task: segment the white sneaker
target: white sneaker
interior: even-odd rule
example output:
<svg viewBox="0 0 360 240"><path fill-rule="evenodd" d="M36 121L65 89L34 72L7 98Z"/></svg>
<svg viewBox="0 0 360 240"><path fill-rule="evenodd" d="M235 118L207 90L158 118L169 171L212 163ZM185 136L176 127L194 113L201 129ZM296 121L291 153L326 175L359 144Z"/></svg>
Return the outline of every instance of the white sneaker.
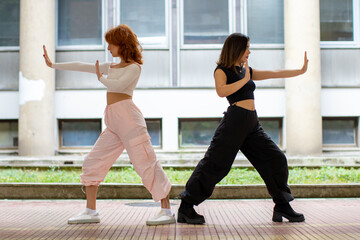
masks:
<svg viewBox="0 0 360 240"><path fill-rule="evenodd" d="M146 224L150 226L166 224L176 223L175 216L175 214L169 215L166 214L165 211L161 210L158 215L155 216L146 221Z"/></svg>
<svg viewBox="0 0 360 240"><path fill-rule="evenodd" d="M75 224L92 223L99 223L100 221L100 217L99 213L94 214L96 215L90 215L85 209L85 211L69 219L68 220L68 224Z"/></svg>

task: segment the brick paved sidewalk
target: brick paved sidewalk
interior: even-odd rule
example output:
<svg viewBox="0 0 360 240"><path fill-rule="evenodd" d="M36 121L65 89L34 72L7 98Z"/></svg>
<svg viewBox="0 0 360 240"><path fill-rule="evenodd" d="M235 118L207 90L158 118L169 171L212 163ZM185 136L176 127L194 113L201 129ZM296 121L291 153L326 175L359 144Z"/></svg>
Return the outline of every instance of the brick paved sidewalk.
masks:
<svg viewBox="0 0 360 240"><path fill-rule="evenodd" d="M273 203L269 200L207 200L197 208L198 212L205 215L206 225L175 224L153 227L145 226L145 220L159 211L159 205L149 200L98 200L98 206L101 216L101 224L67 225L67 219L83 210L85 201L81 200L46 200L42 201L36 200L4 200L0 201L0 240L15 239L312 239L360 239L360 199L297 199L292 204L295 210L305 214L306 219L305 223L290 223L286 221L282 223L275 223L271 222ZM177 213L179 200L171 200L173 210Z"/></svg>

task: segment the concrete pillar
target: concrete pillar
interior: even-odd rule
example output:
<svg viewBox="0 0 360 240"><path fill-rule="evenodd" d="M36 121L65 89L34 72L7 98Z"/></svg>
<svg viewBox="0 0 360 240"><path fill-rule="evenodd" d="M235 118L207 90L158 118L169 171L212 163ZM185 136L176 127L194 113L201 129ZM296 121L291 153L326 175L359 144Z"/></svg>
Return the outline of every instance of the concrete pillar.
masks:
<svg viewBox="0 0 360 240"><path fill-rule="evenodd" d="M307 51L309 60L308 72L303 75L293 78L287 79L285 83L286 91L286 153L290 155L314 155L322 153L322 128L321 105L321 71L320 38L320 11L319 0L284 0L285 57L285 67L288 69L300 68L303 63L303 55L305 50Z"/></svg>
<svg viewBox="0 0 360 240"><path fill-rule="evenodd" d="M42 46L46 45L50 58L54 60L55 50L55 0L21 0L20 5L20 61L19 84L19 155L26 156L47 156L54 155L54 83L55 75L54 70L47 67L44 61Z"/></svg>

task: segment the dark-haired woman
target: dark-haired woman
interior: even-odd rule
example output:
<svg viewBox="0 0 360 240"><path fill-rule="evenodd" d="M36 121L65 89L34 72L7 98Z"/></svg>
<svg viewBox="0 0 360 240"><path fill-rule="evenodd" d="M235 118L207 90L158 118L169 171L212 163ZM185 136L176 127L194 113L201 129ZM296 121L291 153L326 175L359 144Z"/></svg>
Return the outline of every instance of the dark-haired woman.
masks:
<svg viewBox="0 0 360 240"><path fill-rule="evenodd" d="M204 217L196 212L193 207L199 204L211 196L216 184L222 180L228 173L239 150L245 155L262 177L275 204L273 212L273 221L281 222L283 216L292 222L301 222L305 220L304 215L293 210L289 203L294 199L287 184L288 176L288 170L287 159L283 153L264 131L259 122L254 101L255 81L276 78L286 78L293 77L303 74L307 71L308 61L305 51L304 63L301 69L289 70L266 71L254 69L248 66L249 49L250 45L249 37L239 33L234 33L227 38L223 46L214 74L216 91L219 97L226 97L230 105L216 130L209 147L203 159L199 162L187 183L184 191L180 194L181 202L178 212L178 222L193 224L201 224L205 223Z"/></svg>
<svg viewBox="0 0 360 240"><path fill-rule="evenodd" d="M98 60L95 64L91 64L75 62L65 63L52 63L47 54L45 46L44 47L44 56L46 64L50 67L61 70L68 70L95 73L99 81L107 87L107 105L105 111L105 122L107 127L100 135L94 146L90 152L85 158L82 169L81 181L86 188L87 207L84 211L68 220L68 224L89 223L95 223L100 222L100 217L96 209L96 197L99 184L103 181L110 168L123 151L126 149L132 164L135 170L141 178L144 185L151 194L154 201L161 201L161 210L159 214L146 222L147 225L155 225L175 223L175 217L170 207L169 194L171 188L171 184L157 159L153 148L151 144L144 117L132 100L132 95L141 74L142 54L141 55L142 48L132 30L126 24L122 24L109 30L105 35L105 39L109 45L108 48L113 57L118 57L121 59L120 63L107 63L99 64ZM103 74L108 76L104 78Z"/></svg>

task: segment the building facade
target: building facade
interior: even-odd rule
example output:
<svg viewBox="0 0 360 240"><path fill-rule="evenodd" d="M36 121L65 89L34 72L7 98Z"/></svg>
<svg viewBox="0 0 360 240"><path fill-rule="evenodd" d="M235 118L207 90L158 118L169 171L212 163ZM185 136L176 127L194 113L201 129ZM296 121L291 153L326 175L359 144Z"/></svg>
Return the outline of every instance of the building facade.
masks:
<svg viewBox="0 0 360 240"><path fill-rule="evenodd" d="M111 27L123 23L129 25L137 35L143 47L144 63L140 80L134 94L134 101L143 112L156 151L177 153L206 150L216 127L228 105L226 99L217 96L214 86L213 72L225 37L234 32L241 32L250 36L250 66L256 69L267 69L300 68L303 63L304 50L308 52L309 66L307 74L291 79L268 80L256 82L255 101L258 115L264 128L278 145L289 155L317 155L327 151L359 151L360 78L360 0L186 0L1 0L0 8L0 154L17 153L24 156L50 156L56 154L88 151L104 128L103 113L106 103L106 89L98 82L95 74L61 71L56 71L46 67L42 54L42 46L46 44L50 57L56 62L80 61L92 63L106 61L115 61L108 52L103 35Z"/></svg>

